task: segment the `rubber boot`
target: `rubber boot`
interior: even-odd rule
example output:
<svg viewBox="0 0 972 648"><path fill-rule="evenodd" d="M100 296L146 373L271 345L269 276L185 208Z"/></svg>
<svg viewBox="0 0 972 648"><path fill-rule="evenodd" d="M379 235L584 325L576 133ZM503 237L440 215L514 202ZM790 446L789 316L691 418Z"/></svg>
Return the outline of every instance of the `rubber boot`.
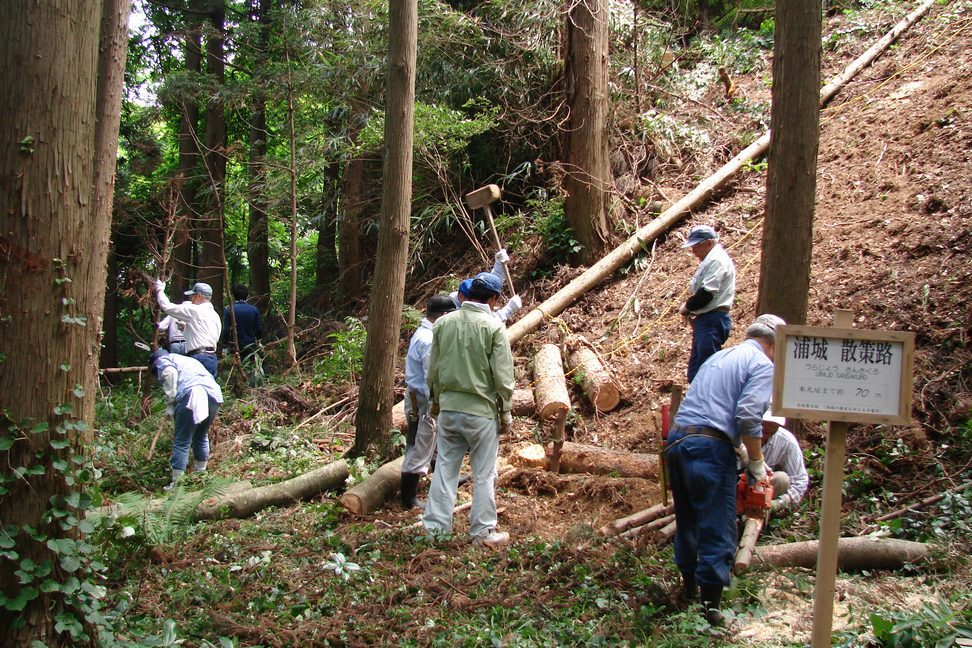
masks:
<svg viewBox="0 0 972 648"><path fill-rule="evenodd" d="M723 585L718 585L702 584L699 588L700 595L705 617L709 624L714 627L722 627L724 624L724 617L720 610Z"/></svg>
<svg viewBox="0 0 972 648"><path fill-rule="evenodd" d="M682 574L682 588L680 594L680 601L681 605L687 606L696 602L699 597L699 588L695 578L694 574Z"/></svg>
<svg viewBox="0 0 972 648"><path fill-rule="evenodd" d="M402 507L407 510L416 507L417 503L416 499L420 475L416 473L407 473L403 472L401 475L401 485L400 490Z"/></svg>

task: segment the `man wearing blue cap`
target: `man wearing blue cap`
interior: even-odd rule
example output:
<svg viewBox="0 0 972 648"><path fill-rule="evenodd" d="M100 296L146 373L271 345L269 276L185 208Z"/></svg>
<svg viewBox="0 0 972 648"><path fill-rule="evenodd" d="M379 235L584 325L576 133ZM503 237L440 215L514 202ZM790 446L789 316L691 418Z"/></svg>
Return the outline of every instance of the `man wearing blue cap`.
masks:
<svg viewBox="0 0 972 648"><path fill-rule="evenodd" d="M718 235L709 224L692 227L683 248L689 248L700 263L690 283L689 289L690 297L679 307L679 313L692 321L693 336L687 374L688 382L692 382L700 366L712 355L721 349L731 331L731 321L730 310L733 303L735 287L735 268L733 262L725 250L718 242Z"/></svg>
<svg viewBox="0 0 972 648"><path fill-rule="evenodd" d="M184 292L190 299L180 304L173 304L166 295L164 282L156 279L152 284L160 308L165 314L185 323L184 333L186 345L186 355L199 361L215 379L218 368L216 350L222 329L222 321L211 302L213 291L209 284L200 282L194 284L191 290Z"/></svg>
<svg viewBox="0 0 972 648"><path fill-rule="evenodd" d="M518 295L514 295L504 306L493 311L494 316L504 323L522 308L522 300ZM494 267L488 272L498 279L501 292L505 279L504 265L509 261L509 255L505 249L501 249L494 256ZM456 308L460 307L462 302L468 298L473 278L462 280L457 291L450 293Z"/></svg>
<svg viewBox="0 0 972 648"><path fill-rule="evenodd" d="M170 354L164 350L157 350L150 355L148 365L162 385L167 405L167 412L174 419L174 436L172 453L170 458L171 478L170 488L180 479L187 467L190 447L194 457L194 472L206 471L209 455L209 445L208 432L223 400L221 389L209 372L197 360L177 354Z"/></svg>
<svg viewBox="0 0 972 648"><path fill-rule="evenodd" d="M465 454L469 451L474 490L470 516L470 534L474 541L494 548L509 542L509 533L496 531L497 519L495 489L498 434L509 430L512 424L511 408L514 385L513 359L506 329L492 313L501 291L500 279L490 273L479 273L472 282L468 296L458 311L440 319L434 325L428 375L431 398L430 412L437 416L437 462L423 520L427 532L432 535L446 535L451 533L460 468Z"/></svg>

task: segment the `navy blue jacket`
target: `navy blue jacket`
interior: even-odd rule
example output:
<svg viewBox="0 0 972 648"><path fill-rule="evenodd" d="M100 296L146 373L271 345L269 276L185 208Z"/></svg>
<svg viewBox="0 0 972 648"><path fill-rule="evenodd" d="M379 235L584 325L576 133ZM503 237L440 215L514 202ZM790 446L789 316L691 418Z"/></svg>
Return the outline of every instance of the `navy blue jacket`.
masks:
<svg viewBox="0 0 972 648"><path fill-rule="evenodd" d="M238 341L242 350L253 344L258 338L262 339L264 332L259 310L254 306L243 301L236 301L232 306L236 320ZM232 343L232 336L230 310L230 305L224 309L223 325L224 343Z"/></svg>

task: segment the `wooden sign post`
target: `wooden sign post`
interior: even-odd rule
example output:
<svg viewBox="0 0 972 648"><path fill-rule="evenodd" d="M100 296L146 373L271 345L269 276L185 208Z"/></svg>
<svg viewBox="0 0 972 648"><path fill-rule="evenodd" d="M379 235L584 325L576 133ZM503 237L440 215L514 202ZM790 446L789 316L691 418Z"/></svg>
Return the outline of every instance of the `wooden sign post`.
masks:
<svg viewBox="0 0 972 648"><path fill-rule="evenodd" d="M782 326L777 329L772 413L779 416L830 421L825 454L819 545L814 596L813 648L831 647L834 597L841 515L841 499L847 430L850 422L893 424L910 424L914 333L852 329L853 317L851 311L837 310L834 317L834 327Z"/></svg>

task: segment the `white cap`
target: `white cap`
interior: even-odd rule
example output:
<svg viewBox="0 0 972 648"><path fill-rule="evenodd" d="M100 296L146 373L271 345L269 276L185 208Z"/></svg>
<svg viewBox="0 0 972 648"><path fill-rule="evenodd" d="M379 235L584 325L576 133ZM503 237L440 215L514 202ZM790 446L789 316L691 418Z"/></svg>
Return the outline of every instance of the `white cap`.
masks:
<svg viewBox="0 0 972 648"><path fill-rule="evenodd" d="M784 417L774 416L771 412L771 410L767 410L762 417L762 421L770 422L775 423L781 427L785 425L786 421Z"/></svg>

